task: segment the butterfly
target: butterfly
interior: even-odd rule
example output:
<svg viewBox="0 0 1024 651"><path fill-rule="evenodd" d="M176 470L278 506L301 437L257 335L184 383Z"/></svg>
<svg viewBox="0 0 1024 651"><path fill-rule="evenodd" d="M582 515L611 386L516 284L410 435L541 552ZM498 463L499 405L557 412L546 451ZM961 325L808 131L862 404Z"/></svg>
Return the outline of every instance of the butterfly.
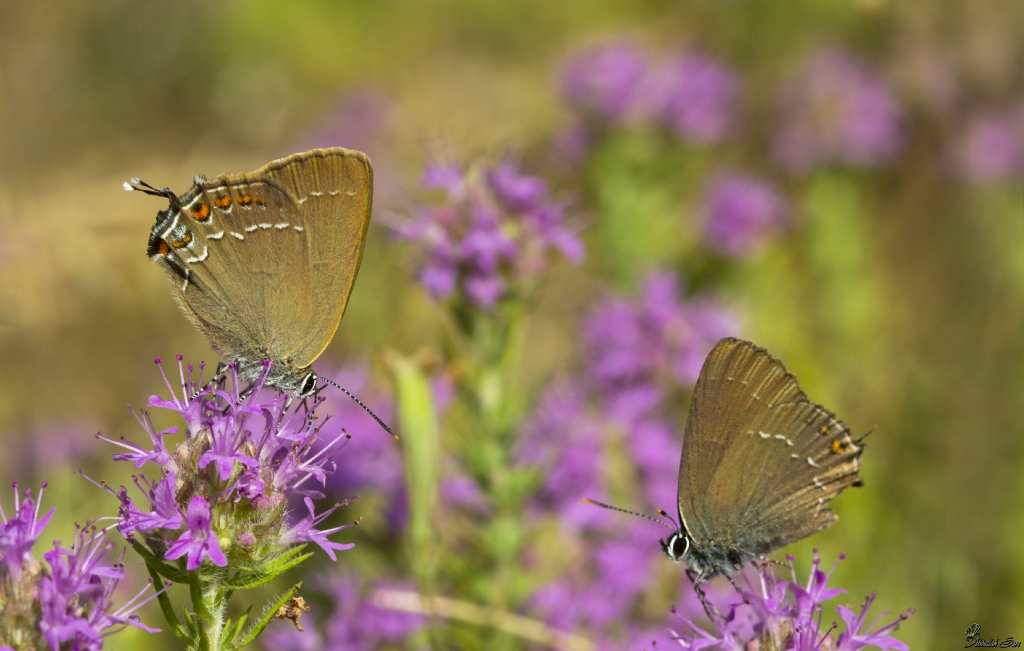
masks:
<svg viewBox="0 0 1024 651"><path fill-rule="evenodd" d="M827 505L846 487L863 485L858 473L864 445L852 439L849 428L829 410L808 399L795 378L779 360L751 342L733 338L721 339L706 358L696 384L684 434L678 481L678 525L672 526L673 534L660 541L664 553L675 562L686 561L696 586L717 575L735 572L749 562L828 527L839 518ZM589 500L584 500L606 508L621 509Z"/></svg>
<svg viewBox="0 0 1024 651"><path fill-rule="evenodd" d="M167 188L155 188L135 178L123 187L166 198L170 207L159 212L149 237L147 255L165 269L174 297L186 316L236 369L240 379L253 383L267 372L265 385L292 392L301 399L316 394L319 377L311 366L331 341L345 311L359 269L371 213L373 177L370 160L360 152L339 148L317 149L276 160L251 173L224 175L211 179L199 175L185 194L178 196ZM268 371L263 361L273 362Z"/></svg>

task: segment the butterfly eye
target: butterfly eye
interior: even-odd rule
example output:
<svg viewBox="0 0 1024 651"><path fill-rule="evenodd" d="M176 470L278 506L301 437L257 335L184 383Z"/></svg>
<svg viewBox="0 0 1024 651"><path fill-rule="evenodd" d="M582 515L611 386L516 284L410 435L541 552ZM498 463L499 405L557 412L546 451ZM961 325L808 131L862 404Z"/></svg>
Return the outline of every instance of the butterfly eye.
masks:
<svg viewBox="0 0 1024 651"><path fill-rule="evenodd" d="M297 394L299 398L306 398L316 394L316 384L318 377L315 372L311 372L302 380Z"/></svg>
<svg viewBox="0 0 1024 651"><path fill-rule="evenodd" d="M676 532L671 535L667 540L661 540L661 545L664 552L673 562L678 562L684 559L690 548L690 541L687 535Z"/></svg>

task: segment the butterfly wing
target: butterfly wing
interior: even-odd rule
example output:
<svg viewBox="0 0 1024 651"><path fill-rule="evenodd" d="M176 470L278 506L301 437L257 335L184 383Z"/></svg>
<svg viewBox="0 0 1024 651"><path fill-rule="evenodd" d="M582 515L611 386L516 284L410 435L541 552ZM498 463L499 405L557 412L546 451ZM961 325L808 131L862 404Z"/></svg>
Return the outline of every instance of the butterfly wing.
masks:
<svg viewBox="0 0 1024 651"><path fill-rule="evenodd" d="M721 340L706 359L695 389L685 434L679 474L679 512L697 548L715 548L762 554L800 539L831 524L836 516L824 506L843 488L856 482L860 449L850 438L848 429L826 409L809 401L793 375L765 350L745 341L730 338Z"/></svg>
<svg viewBox="0 0 1024 651"><path fill-rule="evenodd" d="M306 367L320 355L332 339L346 308L360 265L371 214L372 200L372 169L369 159L363 153L337 148L310 151L272 163L255 173L292 190L299 207L307 246L310 301L313 307L307 327L294 342L284 341L274 342L281 349L289 348L297 367Z"/></svg>
<svg viewBox="0 0 1024 651"><path fill-rule="evenodd" d="M180 199L181 209L157 224L150 242L150 254L162 257L175 289L174 294L186 314L224 355L233 360L271 359L292 371L309 366L330 342L344 311L358 270L369 221L372 196L372 172L368 158L358 152L335 148L300 153L271 163L253 173L221 176L211 180L202 178Z"/></svg>

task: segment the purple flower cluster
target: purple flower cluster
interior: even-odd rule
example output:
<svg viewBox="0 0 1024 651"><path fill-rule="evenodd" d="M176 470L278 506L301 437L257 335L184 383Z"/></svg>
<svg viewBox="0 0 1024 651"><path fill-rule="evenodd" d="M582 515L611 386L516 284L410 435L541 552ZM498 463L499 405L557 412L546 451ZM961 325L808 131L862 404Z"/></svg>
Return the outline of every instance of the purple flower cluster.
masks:
<svg viewBox="0 0 1024 651"><path fill-rule="evenodd" d="M501 300L532 279L547 266L552 249L560 251L570 262L579 263L584 253L580 240L566 224L566 205L553 199L547 183L540 178L523 175L509 162L492 167L473 166L466 170L435 164L428 167L421 182L425 190L442 190L445 199L442 203L425 206L416 219L399 229L400 236L415 243L423 250L424 258L419 271L420 281L434 298L445 299L455 296L480 309L491 310Z"/></svg>
<svg viewBox="0 0 1024 651"><path fill-rule="evenodd" d="M76 530L75 541L70 550L54 540L53 549L42 554L45 566L33 557L32 548L57 509L52 508L40 518L39 502L42 490L34 501L28 489L19 503L18 487L15 483L15 515L9 519L0 507L0 543L0 633L0 651L28 647L42 648L48 645L52 650L99 651L106 637L130 625L148 632L160 632L142 624L135 612L152 598L142 599L146 587L119 609L114 609L112 596L124 574L121 561L124 553L111 565L106 561L113 544L105 539L106 531L88 523Z"/></svg>
<svg viewBox="0 0 1024 651"><path fill-rule="evenodd" d="M516 465L537 468L540 485L530 504L529 515L537 520L547 514L556 515L567 544L574 549L574 561L555 578L535 592L530 607L555 628L583 630L603 648L620 648L624 639L646 644L658 636L651 631L627 630L621 624L632 619L641 595L648 587L662 552L655 542L664 532L652 521L637 519L624 523L616 514L579 501L584 496L604 500L609 451L624 445L625 459L635 471L651 509L673 504L681 441L662 411L668 394L693 385L705 355L721 337L735 333L734 318L708 298L681 300L677 279L669 273L654 273L646 279L639 299L607 298L582 324L587 365L585 378L578 382L553 384L541 396L535 413L525 424L515 454ZM700 609L695 599L690 599L687 607Z"/></svg>
<svg viewBox="0 0 1024 651"><path fill-rule="evenodd" d="M586 120L599 123L621 124L634 117L638 106L642 101L646 75L649 66L646 54L633 43L623 40L588 49L577 54L568 61L563 72L561 89L564 100Z"/></svg>
<svg viewBox="0 0 1024 651"><path fill-rule="evenodd" d="M376 492L385 497L387 521L392 529L399 530L404 528L406 505L400 449L389 436L381 436L380 427L367 412L347 396L336 391L325 395L325 400L319 408L345 424L345 431L353 437L346 445L344 454L336 459L337 470L326 477L325 492L331 497L342 497L356 493ZM334 381L355 395L386 423L395 420L392 397L370 385L368 368L361 364L350 364L337 369L327 367L317 370L320 376ZM322 439L314 445L317 451L331 445L330 441Z"/></svg>
<svg viewBox="0 0 1024 651"><path fill-rule="evenodd" d="M734 133L742 85L738 75L725 65L702 53L696 52L672 56L662 64L653 64L639 47L627 41L618 41L586 50L569 59L562 77L562 97L590 128L619 127L638 121L650 121L665 126L690 142L705 145L723 141Z"/></svg>
<svg viewBox="0 0 1024 651"><path fill-rule="evenodd" d="M1006 180L1018 180L1024 173L1024 104L1013 110L991 110L980 113L970 118L964 131L953 144L952 155L956 171L968 181L978 183Z"/></svg>
<svg viewBox="0 0 1024 651"><path fill-rule="evenodd" d="M607 513L580 502L581 496L588 495L600 499L604 492L601 477L603 439L600 420L588 415L583 391L567 385L553 384L542 394L534 413L524 424L522 434L514 451L515 462L520 466L538 468L543 479L531 503L534 513L557 513L562 525L575 529L607 522Z"/></svg>
<svg viewBox="0 0 1024 651"><path fill-rule="evenodd" d="M753 648L799 651L855 651L867 647L874 647L889 651L909 651L909 646L891 636L901 622L914 613L912 609L890 622L876 628L884 613L865 626L868 611L875 598L874 593L865 599L859 613L847 606L839 605L836 610L845 624L845 631L834 636L837 624L822 630L823 603L847 591L827 586L838 560L827 573L820 569L821 559L815 549L812 570L805 585L797 580L792 555L790 561L792 581L779 580L768 565L757 567L756 583L748 579L746 588L740 587L722 616L718 611L710 613L716 632L710 633L699 627L688 617L680 613L675 613L683 625L682 630L673 636L683 648L695 651L702 649L718 649L722 651L740 651Z"/></svg>
<svg viewBox="0 0 1024 651"><path fill-rule="evenodd" d="M368 590L364 589L359 580L350 576L334 576L319 582L315 590L330 600L334 607L329 616L325 617L316 628L301 632L290 626L271 627L261 639L263 648L278 651L370 651L386 645L396 645L426 625L425 619L419 615L380 608L373 604Z"/></svg>
<svg viewBox="0 0 1024 651"><path fill-rule="evenodd" d="M811 60L797 79L782 90L780 97L781 122L772 145L772 154L782 168L794 173L806 173L822 165L833 163L864 167L880 167L892 161L903 149L905 138L903 113L894 94L883 77L855 54L841 49L826 49Z"/></svg>
<svg viewBox="0 0 1024 651"><path fill-rule="evenodd" d="M751 175L736 173L723 173L713 178L708 185L704 204L705 222L704 239L712 249L723 255L737 257L749 255L769 236L783 227L788 211L786 199L771 185Z"/></svg>
<svg viewBox="0 0 1024 651"><path fill-rule="evenodd" d="M349 550L353 545L329 541L328 536L353 525L348 524L323 530L315 528L343 503L315 515L312 499L321 499L324 493L304 486L311 478L322 485L334 468L331 457L349 438L343 433L318 447L325 422L314 428L314 415L304 413L299 406L290 411L288 395L262 389L270 368L268 363L262 378L245 394L240 393L239 381L232 368L232 389L206 389L193 396L201 377L194 384L190 365L186 376L179 355L180 399L164 375L172 399L151 396L150 406L176 411L185 422L184 440L171 449L164 439L178 432L177 426L158 432L147 410L136 416L150 438L151 449L123 439L110 442L127 450L114 456L115 460L133 462L138 469L150 461L160 467L160 476L152 482L143 476L136 476L136 484L149 505L141 510L131 499L125 486L115 493L121 503L117 527L132 542L139 534L151 549L163 551L165 561L185 557L187 570L198 570L206 559L216 566L226 567L233 556L244 564L255 558L274 558L295 543L315 542L336 560L334 550ZM290 497L303 498L308 515L291 524L284 516Z"/></svg>
<svg viewBox="0 0 1024 651"><path fill-rule="evenodd" d="M611 297L598 306L587 318L583 327L583 336L587 351L589 376L603 395L611 397L612 413L618 415L648 410L660 401L661 388L674 385L692 385L696 380L705 357L719 339L736 333L736 318L708 297L696 297L681 301L679 282L673 274L657 272L649 275L644 282L641 296L637 301Z"/></svg>

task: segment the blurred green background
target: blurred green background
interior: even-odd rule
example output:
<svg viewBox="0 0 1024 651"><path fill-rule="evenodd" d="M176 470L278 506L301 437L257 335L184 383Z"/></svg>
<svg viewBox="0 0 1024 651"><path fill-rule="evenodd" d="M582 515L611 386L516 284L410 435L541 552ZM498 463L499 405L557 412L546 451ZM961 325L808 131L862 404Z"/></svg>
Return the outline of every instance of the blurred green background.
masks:
<svg viewBox="0 0 1024 651"><path fill-rule="evenodd" d="M409 265L389 247L384 222L409 212L409 196L424 160L440 151L453 158L532 151L566 122L555 84L562 59L583 46L625 35L656 50L700 46L744 74L745 132L766 131L776 87L820 45L842 44L866 56L895 83L907 117L908 147L888 171L821 178L791 193L795 226L769 252L737 268L722 298L742 315L745 335L784 359L813 398L833 408L857 433L873 429L863 461L866 487L836 500L840 524L802 544L850 554L839 580L851 603L878 589L880 609L917 611L897 635L916 649L959 648L966 627L977 620L985 637L1024 637L1024 198L1020 181L961 184L949 170L947 151L972 111L1024 99L1024 3L978 0L897 3L884 0L686 3L648 0L524 1L203 2L49 1L0 3L0 480L52 484L44 505L59 506L53 537L69 540L73 520L115 511L114 501L70 473L81 465L94 477L126 483L128 469L112 468L90 437L140 434L124 404L140 406L163 385L149 360L181 353L189 360L215 359L202 336L187 324L168 294L162 272L145 258L145 242L160 202L122 191L121 182L133 176L183 192L194 175L244 172L310 145L315 135L334 128L338 145L366 149L374 160L378 187L375 221L349 311L324 360L367 360L386 347L409 353L431 342L431 304L409 278ZM556 268L532 316L528 374L541 379L573 363L578 318L603 284L594 271L619 263L591 255L583 269ZM650 239L648 226L639 222L622 250L633 270L610 283L627 292L646 268L672 257L672 245ZM388 98L375 126L339 124L338 102L358 88ZM129 632L111 640L112 648L153 648L153 639ZM742 146L702 154L742 159Z"/></svg>

